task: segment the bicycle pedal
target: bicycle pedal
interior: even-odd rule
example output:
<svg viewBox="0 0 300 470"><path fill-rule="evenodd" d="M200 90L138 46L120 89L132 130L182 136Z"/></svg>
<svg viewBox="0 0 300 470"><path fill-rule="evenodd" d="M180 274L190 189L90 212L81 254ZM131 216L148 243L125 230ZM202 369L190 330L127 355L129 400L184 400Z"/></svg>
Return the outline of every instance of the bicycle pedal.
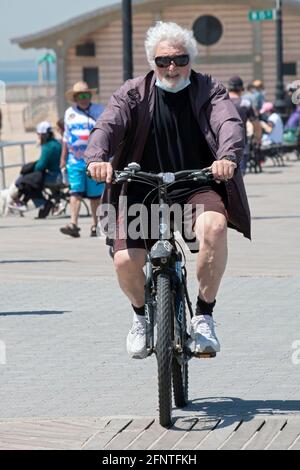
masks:
<svg viewBox="0 0 300 470"><path fill-rule="evenodd" d="M202 353L195 353L194 352L193 357L201 359L208 359L216 357L216 352L206 352Z"/></svg>

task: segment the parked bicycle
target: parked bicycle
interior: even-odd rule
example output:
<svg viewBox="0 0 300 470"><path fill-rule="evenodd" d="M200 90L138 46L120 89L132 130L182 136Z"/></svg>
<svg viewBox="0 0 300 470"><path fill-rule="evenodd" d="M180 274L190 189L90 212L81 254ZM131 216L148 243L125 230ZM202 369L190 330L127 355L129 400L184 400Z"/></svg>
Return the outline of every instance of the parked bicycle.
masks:
<svg viewBox="0 0 300 470"><path fill-rule="evenodd" d="M65 185L61 184L56 184L54 185L48 185L43 188L43 195L46 200L46 209L42 218L46 218L49 215L56 217L61 216L70 216L70 197L71 195L69 189ZM90 216L90 211L87 203L83 198L81 202L81 215L88 217Z"/></svg>

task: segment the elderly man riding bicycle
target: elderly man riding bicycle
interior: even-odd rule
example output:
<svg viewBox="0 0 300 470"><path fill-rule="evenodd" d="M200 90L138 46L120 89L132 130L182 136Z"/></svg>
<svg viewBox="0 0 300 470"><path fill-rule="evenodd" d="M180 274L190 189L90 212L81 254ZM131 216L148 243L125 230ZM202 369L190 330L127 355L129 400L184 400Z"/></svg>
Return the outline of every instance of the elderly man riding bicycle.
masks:
<svg viewBox="0 0 300 470"><path fill-rule="evenodd" d="M148 62L152 70L146 75L128 81L112 95L109 104L97 122L91 135L85 156L90 174L97 181L105 181L107 184L102 203L111 203L117 210L117 228L122 224L124 215L118 205L120 196L127 197L127 209L133 204L145 202L149 190L146 184L136 182L122 185L111 185L113 170L122 170L129 162L138 162L142 171L158 173L211 167L214 180L203 187L192 181L173 185L169 198L181 204L203 205L204 211L193 220L193 230L199 244L196 266L196 273L199 284L199 289L195 312L191 322L191 335L195 342L195 351L202 353L207 350L217 352L221 349L215 333L212 316L218 290L225 270L227 259L227 226L232 227L250 238L250 216L247 198L239 166L244 147L244 135L243 124L224 87L210 76L192 71L192 63L197 54L196 42L191 32L174 23L159 22L148 30L145 45ZM145 239L132 237L118 237L118 229L113 241L114 262L120 286L130 301L134 312L134 321L127 338L127 350L131 357L142 358L146 356L145 290L145 275L143 269L146 260ZM147 238L146 245L150 249L156 240Z"/></svg>

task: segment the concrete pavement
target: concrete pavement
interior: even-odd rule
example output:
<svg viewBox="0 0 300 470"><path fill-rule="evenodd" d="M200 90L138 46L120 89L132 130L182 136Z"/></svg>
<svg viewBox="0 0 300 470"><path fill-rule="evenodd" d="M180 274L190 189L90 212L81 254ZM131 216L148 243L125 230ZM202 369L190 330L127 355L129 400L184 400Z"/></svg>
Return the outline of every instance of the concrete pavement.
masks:
<svg viewBox="0 0 300 470"><path fill-rule="evenodd" d="M78 425L86 420L95 420L128 419L127 426L134 419L149 418L152 423L157 414L156 364L154 358L138 361L129 360L126 353L125 340L131 320L131 312L127 302L118 288L110 259L103 240L89 238L89 220L81 218L81 239L71 239L60 234L59 229L66 219L33 220L33 212L23 218L9 217L0 219L0 346L2 350L0 369L0 419L7 429L7 419L14 425L25 422L62 419L75 420ZM263 174L246 176L246 185L253 218L253 239L251 243L236 232L229 231L229 264L218 296L215 317L222 350L215 360L194 360L190 362L190 404L185 410L174 410L174 416L182 420L216 420L232 419L231 425L262 416L281 415L287 420L300 416L300 318L299 314L300 292L300 162L289 161L285 168L275 168L267 165ZM191 298L195 303L196 285L193 269L194 255L187 254ZM287 426L276 421L277 433ZM298 442L297 425L293 442ZM3 436L0 430L0 449Z"/></svg>

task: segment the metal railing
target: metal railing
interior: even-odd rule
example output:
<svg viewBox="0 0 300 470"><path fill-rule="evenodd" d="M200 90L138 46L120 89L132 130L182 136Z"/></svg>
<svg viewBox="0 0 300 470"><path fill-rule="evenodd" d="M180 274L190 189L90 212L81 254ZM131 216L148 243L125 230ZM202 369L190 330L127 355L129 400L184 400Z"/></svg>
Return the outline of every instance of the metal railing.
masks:
<svg viewBox="0 0 300 470"><path fill-rule="evenodd" d="M35 84L28 85L24 84L20 84L14 83L16 84L6 84L6 102L9 103L20 103L18 102L27 103L40 97L44 97L46 98L55 96L56 88L55 84L48 84L43 85Z"/></svg>
<svg viewBox="0 0 300 470"><path fill-rule="evenodd" d="M10 168L21 168L26 162L26 158L25 147L28 145L36 145L36 141L11 141L7 142L3 141L5 142L0 142L0 189L6 188L6 184L5 171ZM14 147L12 146L21 147L21 160L19 163L9 164L5 164L5 160L4 149L8 147Z"/></svg>

